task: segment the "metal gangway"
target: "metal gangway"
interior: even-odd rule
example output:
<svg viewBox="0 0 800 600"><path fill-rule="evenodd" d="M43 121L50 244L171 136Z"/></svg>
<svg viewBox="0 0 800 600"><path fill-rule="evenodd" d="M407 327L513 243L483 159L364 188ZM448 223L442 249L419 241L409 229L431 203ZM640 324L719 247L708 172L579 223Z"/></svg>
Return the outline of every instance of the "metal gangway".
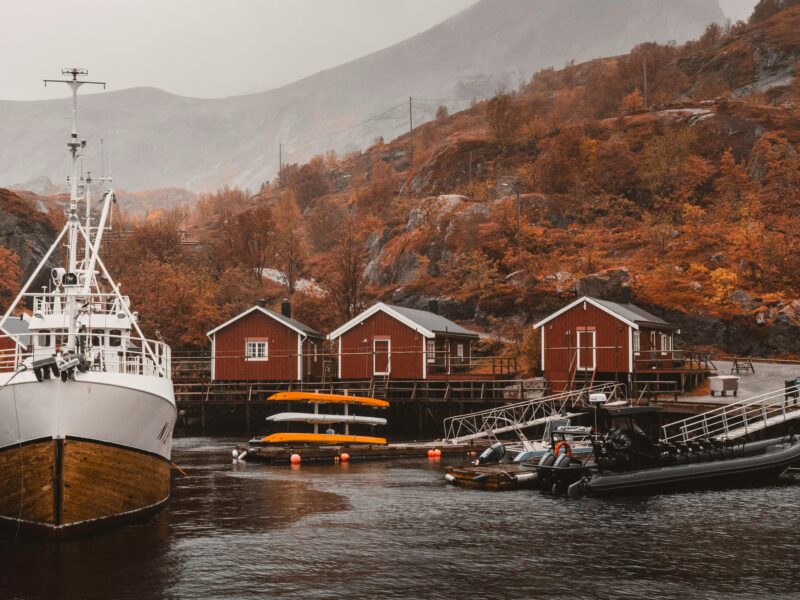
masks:
<svg viewBox="0 0 800 600"><path fill-rule="evenodd" d="M791 386L725 405L709 411L662 426L662 440L666 442L687 442L699 439L735 440L789 420L800 418L800 386Z"/></svg>
<svg viewBox="0 0 800 600"><path fill-rule="evenodd" d="M577 410L589 408L588 399L590 394L605 394L609 402L624 396L625 386L621 384L605 383L552 395L513 403L480 411L449 417L444 420L444 442L457 444L479 439L488 439L495 441L498 435L514 431L522 442L527 441L523 433L524 429L545 423L553 418L577 416Z"/></svg>

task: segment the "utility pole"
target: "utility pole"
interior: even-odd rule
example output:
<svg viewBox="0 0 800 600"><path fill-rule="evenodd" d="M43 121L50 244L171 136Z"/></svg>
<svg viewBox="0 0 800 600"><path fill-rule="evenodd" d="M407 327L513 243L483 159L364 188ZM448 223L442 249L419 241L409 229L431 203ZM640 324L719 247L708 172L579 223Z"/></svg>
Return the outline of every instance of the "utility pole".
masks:
<svg viewBox="0 0 800 600"><path fill-rule="evenodd" d="M413 156L413 125L412 102L412 98L413 97L409 96L409 123L410 145L410 156L414 157Z"/></svg>
<svg viewBox="0 0 800 600"><path fill-rule="evenodd" d="M283 183L282 176L282 144L283 143L279 142L279 171L278 173L279 187L282 187Z"/></svg>
<svg viewBox="0 0 800 600"><path fill-rule="evenodd" d="M646 57L643 61L643 85L644 103L644 107L646 111L649 105L648 104L648 91L647 86L648 88L647 75L647 64Z"/></svg>

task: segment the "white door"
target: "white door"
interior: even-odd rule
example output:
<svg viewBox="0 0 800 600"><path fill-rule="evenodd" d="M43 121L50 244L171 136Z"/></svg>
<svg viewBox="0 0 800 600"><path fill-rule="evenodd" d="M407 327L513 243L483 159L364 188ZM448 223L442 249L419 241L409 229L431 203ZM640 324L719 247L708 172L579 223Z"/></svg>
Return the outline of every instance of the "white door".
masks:
<svg viewBox="0 0 800 600"><path fill-rule="evenodd" d="M591 371L595 370L596 364L596 331L577 331L577 370Z"/></svg>
<svg viewBox="0 0 800 600"><path fill-rule="evenodd" d="M373 371L374 375L389 375L391 368L391 339L374 339L373 344Z"/></svg>

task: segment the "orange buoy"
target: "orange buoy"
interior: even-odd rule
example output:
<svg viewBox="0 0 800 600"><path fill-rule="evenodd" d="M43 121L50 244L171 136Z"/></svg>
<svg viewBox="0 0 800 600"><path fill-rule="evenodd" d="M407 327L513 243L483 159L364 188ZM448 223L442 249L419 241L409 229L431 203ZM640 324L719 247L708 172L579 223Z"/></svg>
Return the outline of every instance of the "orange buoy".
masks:
<svg viewBox="0 0 800 600"><path fill-rule="evenodd" d="M340 461L344 463L348 462L350 457L348 453L342 453L340 456Z"/></svg>
<svg viewBox="0 0 800 600"><path fill-rule="evenodd" d="M290 460L291 464L295 465L301 463L301 457L299 454L295 453L291 455Z"/></svg>
<svg viewBox="0 0 800 600"><path fill-rule="evenodd" d="M433 449L429 449L427 452L428 459L429 458L433 458L435 457L435 453Z"/></svg>
<svg viewBox="0 0 800 600"><path fill-rule="evenodd" d="M440 449L436 448L438 449L434 449L434 456L437 457L441 457L442 453Z"/></svg>

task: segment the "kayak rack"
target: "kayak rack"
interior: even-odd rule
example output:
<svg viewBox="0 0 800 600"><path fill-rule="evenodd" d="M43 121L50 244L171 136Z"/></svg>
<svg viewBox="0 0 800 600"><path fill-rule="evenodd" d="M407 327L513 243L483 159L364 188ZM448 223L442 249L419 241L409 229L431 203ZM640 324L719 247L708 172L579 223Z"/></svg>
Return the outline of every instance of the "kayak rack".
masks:
<svg viewBox="0 0 800 600"><path fill-rule="evenodd" d="M800 386L794 385L721 406L703 413L670 423L662 427L662 440L666 442L687 442L700 439L734 440L789 420L800 418L800 405L797 400Z"/></svg>
<svg viewBox="0 0 800 600"><path fill-rule="evenodd" d="M444 442L458 444L480 439L487 439L495 441L498 435L509 432L515 432L523 444L527 439L523 433L524 429L545 423L553 418L574 416L579 413L570 411L589 407L588 400L590 394L605 394L608 402L625 396L625 386L621 384L605 383L552 395L513 403L498 407L449 417L444 420Z"/></svg>

